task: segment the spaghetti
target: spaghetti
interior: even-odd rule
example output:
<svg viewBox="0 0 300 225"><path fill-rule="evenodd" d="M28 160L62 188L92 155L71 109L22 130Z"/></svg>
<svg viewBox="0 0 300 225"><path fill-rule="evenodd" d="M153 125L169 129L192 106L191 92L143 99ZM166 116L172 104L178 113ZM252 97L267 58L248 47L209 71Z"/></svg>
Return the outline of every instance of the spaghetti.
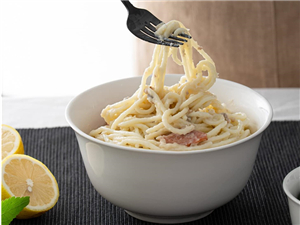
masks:
<svg viewBox="0 0 300 225"><path fill-rule="evenodd" d="M199 45L192 38L188 42L178 48L174 48L168 46L156 45L150 65L144 72L139 89L130 97L114 104L108 106L102 111L101 115L108 124L91 131L90 135L103 141L125 146L156 150L163 150L182 151L197 150L215 147L225 145L247 137L250 133L249 120L244 113L232 113L222 104L217 100L216 96L208 91L215 82L218 75L213 61ZM164 82L166 71L167 61L170 56L175 62L183 67L185 75L181 77L180 81L172 86L165 86ZM169 37L172 33L176 36L181 33L189 34L188 30L179 21L170 21L169 23L159 25L156 34L159 38ZM204 58L195 66L192 59L192 50L194 49ZM150 84L147 84L147 78L152 75ZM179 51L181 60L178 57L178 51Z"/></svg>

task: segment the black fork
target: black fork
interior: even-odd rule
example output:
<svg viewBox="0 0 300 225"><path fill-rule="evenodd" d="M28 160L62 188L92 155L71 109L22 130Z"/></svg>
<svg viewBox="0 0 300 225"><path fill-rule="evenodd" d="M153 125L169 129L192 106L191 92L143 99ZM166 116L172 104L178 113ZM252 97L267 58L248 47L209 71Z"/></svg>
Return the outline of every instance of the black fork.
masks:
<svg viewBox="0 0 300 225"><path fill-rule="evenodd" d="M191 38L188 34L184 34L177 35L185 38L180 38L176 36L172 35L168 38L162 39L155 35L157 28L158 23L159 24L163 22L160 20L147 10L134 7L128 0L121 0L127 9L129 14L127 21L127 26L130 31L137 37L145 41L152 43L161 45L165 45L174 47L178 47L184 43L182 42L187 42L186 38Z"/></svg>

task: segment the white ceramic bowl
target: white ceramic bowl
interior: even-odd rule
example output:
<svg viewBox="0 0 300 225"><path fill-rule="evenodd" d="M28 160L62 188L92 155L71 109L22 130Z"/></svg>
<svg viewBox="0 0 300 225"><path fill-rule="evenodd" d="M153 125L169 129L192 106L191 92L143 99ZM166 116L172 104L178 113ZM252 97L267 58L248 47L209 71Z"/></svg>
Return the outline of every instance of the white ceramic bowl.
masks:
<svg viewBox="0 0 300 225"><path fill-rule="evenodd" d="M293 169L290 173L288 173L283 182L283 187L284 191L288 198L288 202L291 219L293 225L299 225L300 223L300 200L296 198L300 195L300 167Z"/></svg>
<svg viewBox="0 0 300 225"><path fill-rule="evenodd" d="M127 213L135 217L149 222L170 223L177 223L195 220L210 214L213 210L227 203L240 193L246 184L251 173L263 132L271 122L272 114L272 109L269 103L260 95L251 89L239 84L224 80L218 79L210 91L217 95L218 99L226 104L231 110L245 112L257 127L258 131L243 140L221 147L204 150L185 152L145 150L119 146L98 140L88 135L90 131L104 124L104 120L100 116L101 110L110 104L132 95L138 89L142 77L134 77L100 85L86 91L74 98L66 108L66 118L70 126L74 129L87 173L95 189L106 199L116 205L125 209ZM179 82L179 75L166 75L165 85L170 85Z"/></svg>

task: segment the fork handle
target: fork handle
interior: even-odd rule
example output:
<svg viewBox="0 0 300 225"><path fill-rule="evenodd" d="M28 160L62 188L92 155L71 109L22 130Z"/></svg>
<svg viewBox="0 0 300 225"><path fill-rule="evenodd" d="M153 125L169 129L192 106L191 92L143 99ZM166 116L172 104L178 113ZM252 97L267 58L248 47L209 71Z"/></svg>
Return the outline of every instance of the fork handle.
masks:
<svg viewBox="0 0 300 225"><path fill-rule="evenodd" d="M132 5L128 0L121 0L121 1L125 6L130 14L131 13L132 13L136 11L138 9Z"/></svg>

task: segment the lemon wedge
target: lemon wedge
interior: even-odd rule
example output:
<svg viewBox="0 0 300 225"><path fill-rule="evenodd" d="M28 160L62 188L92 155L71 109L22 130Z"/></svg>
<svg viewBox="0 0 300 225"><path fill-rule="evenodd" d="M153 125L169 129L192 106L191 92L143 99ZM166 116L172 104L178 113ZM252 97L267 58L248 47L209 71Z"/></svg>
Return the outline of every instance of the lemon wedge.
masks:
<svg viewBox="0 0 300 225"><path fill-rule="evenodd" d="M45 165L41 162L29 156L20 154L14 154L6 157L2 162L2 200L14 196L19 197L30 196L30 201L28 205L23 209L17 217L19 219L26 219L36 217L41 215L49 210L57 203L59 196L59 190L57 182L53 175Z"/></svg>
<svg viewBox="0 0 300 225"><path fill-rule="evenodd" d="M24 150L23 143L21 137L17 131L13 128L7 125L2 124L2 148L1 147L2 155L2 160L6 157L13 154L24 154Z"/></svg>

